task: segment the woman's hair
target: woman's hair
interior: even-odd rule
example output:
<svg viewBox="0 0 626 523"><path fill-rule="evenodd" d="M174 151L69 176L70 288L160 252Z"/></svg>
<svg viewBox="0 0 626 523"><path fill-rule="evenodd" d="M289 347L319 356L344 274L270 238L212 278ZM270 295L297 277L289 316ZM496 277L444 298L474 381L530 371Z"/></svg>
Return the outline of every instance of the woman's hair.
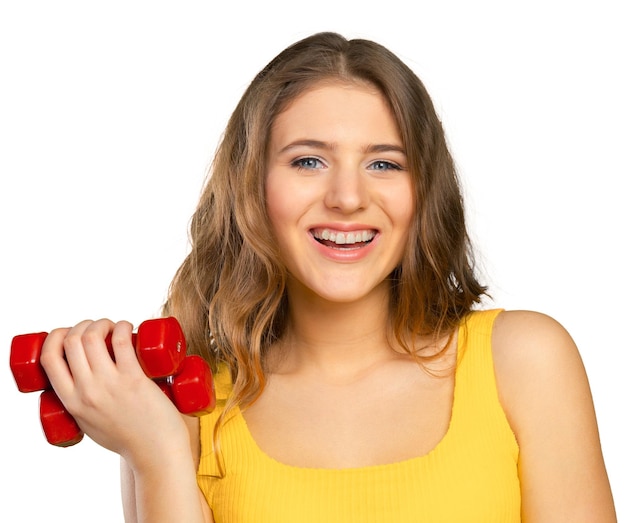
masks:
<svg viewBox="0 0 626 523"><path fill-rule="evenodd" d="M475 278L472 252L465 225L463 201L453 161L447 147L444 131L426 89L410 68L383 46L364 39L348 40L334 33L320 33L301 40L283 51L258 73L245 92L230 119L212 164L203 193L190 225L191 250L172 282L164 313L176 316L182 324L191 351L205 357L215 371L219 363L227 363L233 376L233 390L229 405L247 405L255 400L265 384L265 358L268 347L281 337L285 329L287 309L286 270L281 262L266 209L265 190L267 148L273 121L294 99L320 81L333 81L365 83L376 87L386 100L396 120L406 151L409 171L412 175L416 205L410 236L402 262L391 274L389 322L390 339L419 359L419 351L414 342L417 336L429 336L434 340L452 332L486 290Z"/></svg>

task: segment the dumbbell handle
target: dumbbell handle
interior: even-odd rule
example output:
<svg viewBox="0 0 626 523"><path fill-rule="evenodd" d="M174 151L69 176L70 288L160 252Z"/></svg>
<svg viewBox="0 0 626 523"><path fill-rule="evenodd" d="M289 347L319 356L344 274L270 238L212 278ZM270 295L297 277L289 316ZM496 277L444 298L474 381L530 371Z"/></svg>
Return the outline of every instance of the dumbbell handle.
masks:
<svg viewBox="0 0 626 523"><path fill-rule="evenodd" d="M139 325L137 335L133 334L133 341L139 362L145 372L150 378L155 379L182 413L190 415L200 415L212 411L215 406L215 395L211 371L207 363L198 356L186 356L186 345L182 330L176 319L171 317L148 320ZM73 418L65 409L53 390L43 368L40 363L41 352L47 333L41 332L15 336L11 345L10 366L18 388L22 392L44 391L40 399L40 417L47 440L52 444L59 446L68 446L79 442L84 435ZM109 336L106 341L112 358L113 353Z"/></svg>
<svg viewBox="0 0 626 523"><path fill-rule="evenodd" d="M145 373L151 378L162 378L177 373L186 355L186 343L181 327L174 317L151 319L145 321L139 326L137 334L133 334L133 343L136 348L137 357ZM14 336L11 346L10 366L18 388L22 392L31 392L49 389L50 383L40 362L41 351L48 333L43 332ZM110 334L106 340L109 352L113 358Z"/></svg>

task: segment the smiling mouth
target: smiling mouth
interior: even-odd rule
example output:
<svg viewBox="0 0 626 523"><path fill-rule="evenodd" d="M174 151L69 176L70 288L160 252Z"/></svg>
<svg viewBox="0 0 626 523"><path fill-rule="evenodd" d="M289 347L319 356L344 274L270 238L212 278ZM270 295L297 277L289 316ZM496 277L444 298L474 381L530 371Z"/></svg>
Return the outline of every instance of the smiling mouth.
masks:
<svg viewBox="0 0 626 523"><path fill-rule="evenodd" d="M360 248L370 243L377 234L376 230L358 230L346 232L342 231L335 231L326 228L322 229L313 229L311 232L316 241L330 248L347 250Z"/></svg>

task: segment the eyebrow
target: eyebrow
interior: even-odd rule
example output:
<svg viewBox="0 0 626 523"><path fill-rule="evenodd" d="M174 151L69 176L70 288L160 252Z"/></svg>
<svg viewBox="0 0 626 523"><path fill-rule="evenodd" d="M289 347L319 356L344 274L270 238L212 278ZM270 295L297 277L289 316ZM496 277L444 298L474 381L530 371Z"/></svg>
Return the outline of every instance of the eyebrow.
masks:
<svg viewBox="0 0 626 523"><path fill-rule="evenodd" d="M398 152L402 154L407 155L404 147L399 145L393 144L373 144L368 146L364 151L368 153L389 152Z"/></svg>
<svg viewBox="0 0 626 523"><path fill-rule="evenodd" d="M299 147L307 147L323 149L333 149L333 146L327 142L317 140L307 139L297 140L288 144L284 147L279 150L279 154L290 150Z"/></svg>
<svg viewBox="0 0 626 523"><path fill-rule="evenodd" d="M279 154L286 152L294 148L301 147L308 147L329 150L335 149L334 145L330 143L318 140L306 139L293 141L281 149L280 149ZM389 144L386 143L382 144L372 144L365 147L364 152L367 153L396 152L406 155L405 147L395 144Z"/></svg>

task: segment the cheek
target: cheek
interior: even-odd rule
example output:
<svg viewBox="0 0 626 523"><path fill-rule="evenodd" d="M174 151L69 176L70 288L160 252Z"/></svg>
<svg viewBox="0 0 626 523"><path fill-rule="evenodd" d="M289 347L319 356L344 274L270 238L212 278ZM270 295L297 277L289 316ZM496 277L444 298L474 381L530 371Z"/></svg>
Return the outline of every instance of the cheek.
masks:
<svg viewBox="0 0 626 523"><path fill-rule="evenodd" d="M395 191L391 197L389 207L392 219L397 226L406 229L404 233L407 233L411 225L416 214L416 199L413 188L410 184L404 184Z"/></svg>
<svg viewBox="0 0 626 523"><path fill-rule="evenodd" d="M414 221L416 214L416 208L415 201L411 200L406 206L403 210L404 211L400 219L402 220L404 224L406 229L406 233L408 234Z"/></svg>
<svg viewBox="0 0 626 523"><path fill-rule="evenodd" d="M277 226L281 224L287 225L286 221L292 224L296 223L317 198L318 199L316 188L310 184L303 183L288 176L283 176L279 175L268 177L266 185L266 201L267 211L273 224Z"/></svg>
<svg viewBox="0 0 626 523"><path fill-rule="evenodd" d="M269 177L266 186L266 204L267 212L275 237L279 244L284 244L290 225L294 224L297 219L296 215L299 208L297 198L293 198L293 192L284 184L279 183L276 179Z"/></svg>
<svg viewBox="0 0 626 523"><path fill-rule="evenodd" d="M275 228L276 224L280 223L280 219L284 212L283 208L284 206L284 198L282 197L281 184L277 183L275 177L270 174L266 180L265 195L267 212L273 227Z"/></svg>

